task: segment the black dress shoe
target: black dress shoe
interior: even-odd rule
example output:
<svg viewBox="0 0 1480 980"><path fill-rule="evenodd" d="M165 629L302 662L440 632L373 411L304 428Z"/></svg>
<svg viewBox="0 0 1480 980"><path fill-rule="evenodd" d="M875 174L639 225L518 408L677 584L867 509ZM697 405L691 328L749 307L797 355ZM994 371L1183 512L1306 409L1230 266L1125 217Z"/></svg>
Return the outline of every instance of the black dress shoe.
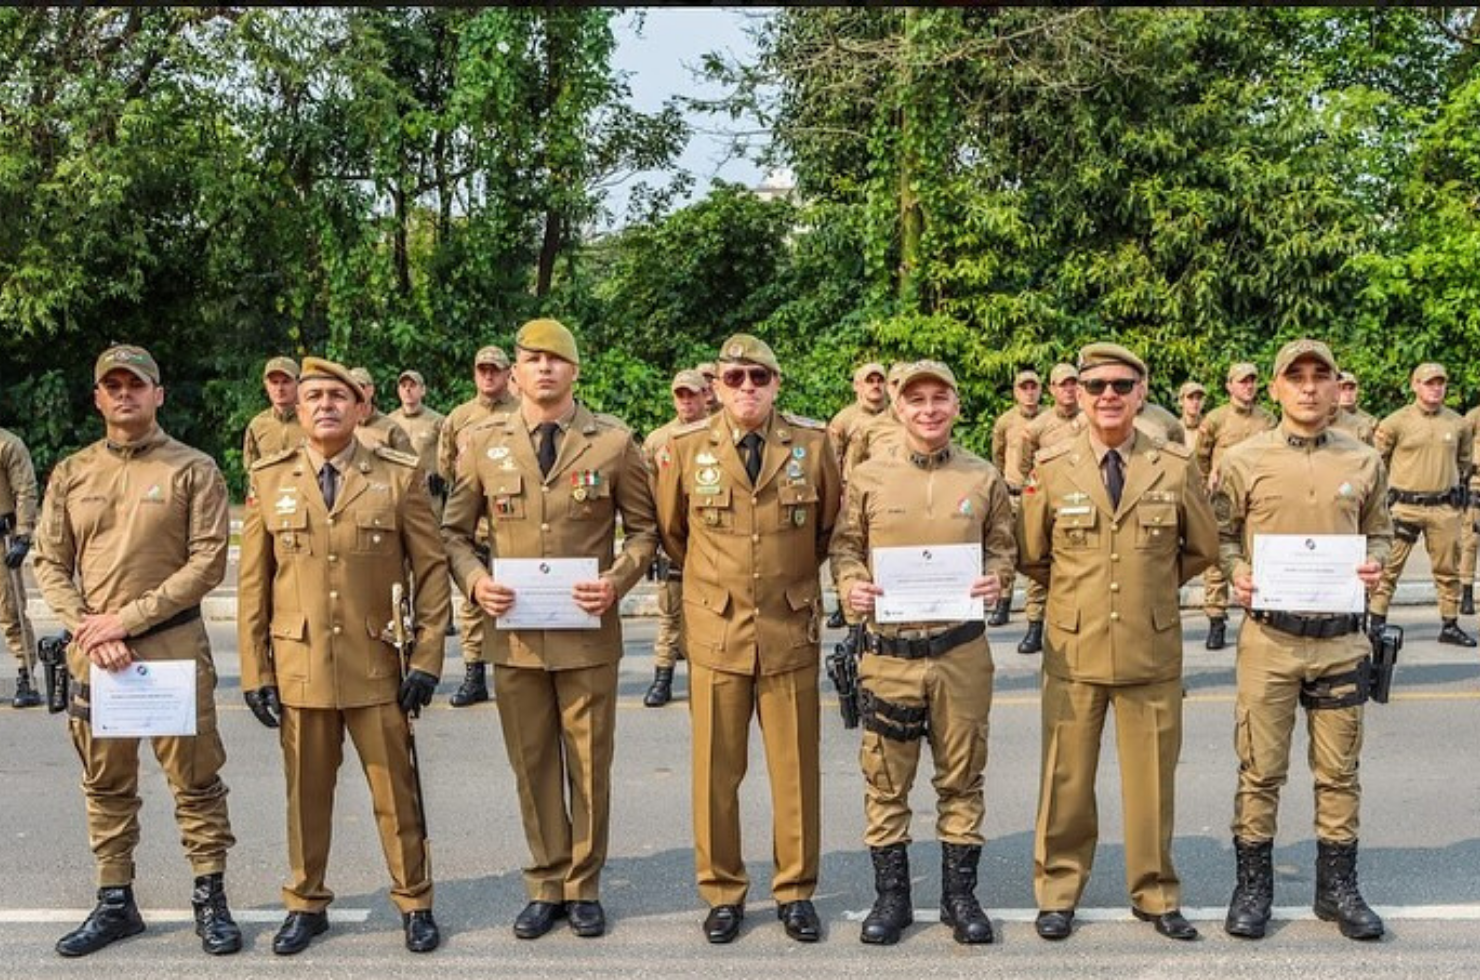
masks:
<svg viewBox="0 0 1480 980"><path fill-rule="evenodd" d="M80 926L60 939L55 946L57 952L64 957L78 957L88 955L114 942L144 932L145 926L134 900L131 886L101 887L97 893L97 905Z"/></svg>
<svg viewBox="0 0 1480 980"><path fill-rule="evenodd" d="M1478 642L1470 635L1460 628L1455 619L1444 620L1437 641L1442 644L1455 645L1468 648L1475 648Z"/></svg>
<svg viewBox="0 0 1480 980"><path fill-rule="evenodd" d="M821 925L820 920L811 901L803 899L779 904L777 910L778 918L782 921L787 935L795 941L808 943L820 941L821 935Z"/></svg>
<svg viewBox="0 0 1480 980"><path fill-rule="evenodd" d="M403 921L406 948L413 953L425 953L436 949L440 942L440 932L430 909L416 910L403 914Z"/></svg>
<svg viewBox="0 0 1480 980"><path fill-rule="evenodd" d="M606 926L604 911L598 900L579 900L567 903L567 912L572 931L578 936L585 938L599 937L604 934Z"/></svg>
<svg viewBox="0 0 1480 980"><path fill-rule="evenodd" d="M1136 919L1153 923L1155 930L1160 934L1174 940L1186 941L1199 939L1199 931L1176 909L1158 914L1149 913L1133 907L1132 912Z"/></svg>
<svg viewBox="0 0 1480 980"><path fill-rule="evenodd" d="M1044 939L1054 941L1068 938L1072 931L1072 923L1074 916L1074 910L1043 910L1038 913L1035 922L1035 928L1039 936Z"/></svg>
<svg viewBox="0 0 1480 980"><path fill-rule="evenodd" d="M738 937L744 915L743 905L734 904L723 904L712 907L704 920L703 928L707 941L713 944L728 944Z"/></svg>
<svg viewBox="0 0 1480 980"><path fill-rule="evenodd" d="M313 937L320 935L327 931L329 926L327 912L291 911L274 937L272 947L276 955L295 955L310 946Z"/></svg>
<svg viewBox="0 0 1480 980"><path fill-rule="evenodd" d="M514 934L521 939L536 939L548 933L557 921L565 917L568 911L565 902L551 902L535 900L528 903L516 918L513 927Z"/></svg>

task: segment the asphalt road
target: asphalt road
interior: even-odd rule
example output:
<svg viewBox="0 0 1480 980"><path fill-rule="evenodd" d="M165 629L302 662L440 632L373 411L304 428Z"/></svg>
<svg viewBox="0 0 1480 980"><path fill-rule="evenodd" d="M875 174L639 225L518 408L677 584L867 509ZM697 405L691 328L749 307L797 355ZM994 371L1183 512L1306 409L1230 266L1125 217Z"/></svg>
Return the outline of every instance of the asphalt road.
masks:
<svg viewBox="0 0 1480 980"><path fill-rule="evenodd" d="M536 942L515 941L508 927L524 900L518 866L526 859L515 794L492 705L453 711L444 701L462 674L453 644L436 705L418 725L434 851L437 914L446 941L431 957L404 952L363 781L350 751L341 775L330 879L337 918L329 934L295 960L273 957L270 940L282 914L279 888L286 869L282 767L273 734L260 727L241 704L233 624L211 623L222 681L218 694L237 847L231 852L228 889L248 939L242 954L213 961L201 952L188 920L190 876L177 841L168 792L152 758L145 763L138 896L150 928L145 934L81 961L61 960L50 946L92 906L93 886L76 762L59 718L1 707L0 977L96 976L257 977L308 971L315 976L712 977L930 975L1177 977L1473 977L1480 950L1480 775L1475 768L1480 656L1437 644L1433 606L1397 610L1409 632L1394 703L1369 709L1362 781L1366 787L1361 873L1365 894L1389 919L1389 937L1377 944L1354 944L1310 917L1314 847L1303 734L1297 746L1277 844L1277 921L1268 939L1254 943L1229 939L1219 926L1234 879L1228 828L1236 768L1231 739L1233 655L1202 650L1203 617L1187 614L1187 688L1176 851L1186 910L1204 931L1200 943L1175 944L1130 919L1125 898L1118 779L1111 732L1100 775L1101 845L1075 936L1063 944L1042 943L1032 932L1032 827L1039 759L1038 658L1016 655L1022 620L990 633L998 665L987 782L988 812L980 896L993 914L1000 941L991 947L958 948L934 918L940 879L927 767L922 766L911 855L919 922L894 948L865 947L857 941L857 922L872 901L855 733L842 730L831 697L824 702L824 852L818 906L828 931L824 943L804 947L785 939L768 898L770 813L758 732L743 803L753 885L745 931L733 947L710 947L698 932L702 911L693 886L684 672L673 706L644 710L640 699L651 675L651 621L629 621L621 684L611 847L602 893L613 926L603 940L580 940L562 928Z"/></svg>

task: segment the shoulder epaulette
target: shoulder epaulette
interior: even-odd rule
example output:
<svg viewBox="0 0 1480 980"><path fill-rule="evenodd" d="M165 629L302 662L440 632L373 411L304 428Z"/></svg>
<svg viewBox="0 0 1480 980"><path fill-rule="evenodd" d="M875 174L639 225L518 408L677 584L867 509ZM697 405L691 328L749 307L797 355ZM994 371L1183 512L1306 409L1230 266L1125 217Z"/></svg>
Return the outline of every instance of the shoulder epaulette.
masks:
<svg viewBox="0 0 1480 980"><path fill-rule="evenodd" d="M420 464L420 460L416 455L393 449L387 446L377 446L372 450L379 458L408 467L414 468Z"/></svg>
<svg viewBox="0 0 1480 980"><path fill-rule="evenodd" d="M682 424L676 427L670 434L670 438L674 438L693 433L707 430L712 422L712 418L707 417L690 422Z"/></svg>
<svg viewBox="0 0 1480 980"><path fill-rule="evenodd" d="M794 427L818 430L826 430L826 423L806 417L786 412L780 412L782 418Z"/></svg>
<svg viewBox="0 0 1480 980"><path fill-rule="evenodd" d="M1037 451L1034 456L1035 463L1040 464L1053 460L1069 452L1075 444L1076 440L1067 439Z"/></svg>
<svg viewBox="0 0 1480 980"><path fill-rule="evenodd" d="M604 413L593 413L592 416L599 427L624 431L631 431L626 422L617 416Z"/></svg>
<svg viewBox="0 0 1480 980"><path fill-rule="evenodd" d="M1169 441L1156 436L1152 441L1156 449L1182 459L1189 459L1193 457L1193 451L1183 444Z"/></svg>
<svg viewBox="0 0 1480 980"><path fill-rule="evenodd" d="M279 463L295 456L298 450L297 446L258 458L251 466L248 471L253 472Z"/></svg>

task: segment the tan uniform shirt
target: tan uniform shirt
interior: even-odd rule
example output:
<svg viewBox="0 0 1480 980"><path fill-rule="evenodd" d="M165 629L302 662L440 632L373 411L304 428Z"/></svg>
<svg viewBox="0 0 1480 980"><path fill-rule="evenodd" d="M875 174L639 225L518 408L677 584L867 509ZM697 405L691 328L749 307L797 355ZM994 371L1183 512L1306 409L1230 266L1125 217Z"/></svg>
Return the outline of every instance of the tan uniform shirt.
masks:
<svg viewBox="0 0 1480 980"><path fill-rule="evenodd" d="M759 431L765 441L758 485L752 486L737 442L744 433L730 424L727 411L683 428L658 456L656 498L665 551L684 569L683 591L686 650L690 661L715 672L774 675L815 665L819 657L821 598L818 570L826 555L841 501L841 481L835 454L820 423L775 411Z"/></svg>
<svg viewBox="0 0 1480 980"><path fill-rule="evenodd" d="M458 474L457 465L461 455L467 447L468 435L472 427L487 420L495 415L518 409L519 399L506 391L501 399L486 399L479 397L459 405L446 416L440 432L438 451L438 471L450 485L454 482Z"/></svg>
<svg viewBox="0 0 1480 980"><path fill-rule="evenodd" d="M440 435L446 417L423 405L414 415L401 408L389 414L388 419L402 429L410 439L412 450L425 474L429 476L435 474L445 476L438 468L438 459Z"/></svg>
<svg viewBox="0 0 1480 980"><path fill-rule="evenodd" d="M1077 405L1067 412L1055 405L1051 411L1041 413L1030 423L1023 430L1017 485L1022 486L1027 482L1035 463L1035 456L1040 450L1046 449L1071 438L1081 430L1083 423Z"/></svg>
<svg viewBox="0 0 1480 980"><path fill-rule="evenodd" d="M303 442L305 434L298 421L296 409L290 408L285 413L270 407L253 418L245 432L243 446L243 468L249 470L259 459L274 455L295 447Z"/></svg>
<svg viewBox="0 0 1480 980"><path fill-rule="evenodd" d="M370 448L385 447L414 456L416 452L410 438L405 431L385 414L376 409L370 417L360 423L356 430L356 434L360 441Z"/></svg>
<svg viewBox="0 0 1480 980"><path fill-rule="evenodd" d="M443 536L455 578L466 595L490 572L474 551L474 535L480 517L489 521L492 553L495 558L597 558L600 576L611 581L620 598L644 576L658 542L648 467L633 434L617 419L577 406L562 422L555 463L545 477L540 472L531 426L517 410L492 417L474 429L444 513ZM601 618L600 628L585 630L487 630L484 650L496 665L553 670L582 668L615 663L622 653L619 603L614 603ZM625 530L620 552L613 558L618 514Z"/></svg>
<svg viewBox="0 0 1480 980"><path fill-rule="evenodd" d="M301 708L346 709L394 702L402 670L397 651L383 636L393 620L391 587L398 582L408 589L407 571L414 576L411 667L440 677L450 599L446 561L425 485L414 457L381 447L370 449L354 439L334 462L340 473L334 509L327 509L317 478L324 460L307 446L261 461L252 471L241 540L238 592L238 631L243 690L277 685L283 704Z"/></svg>
<svg viewBox="0 0 1480 980"><path fill-rule="evenodd" d="M876 411L860 401L856 401L841 409L828 423L827 432L837 454L841 466L847 457L848 449L855 434L859 428L867 424L885 411L887 404Z"/></svg>
<svg viewBox="0 0 1480 980"><path fill-rule="evenodd" d="M1201 434L1202 417L1189 418L1184 415L1180 420L1185 436L1185 444L1196 459Z"/></svg>
<svg viewBox="0 0 1480 980"><path fill-rule="evenodd" d="M873 459L859 467L847 488L845 514L833 536L830 550L832 575L840 596L846 597L855 583L872 581L872 551L875 547L974 544L982 547L982 570L1003 579L1012 573L1017 553L1011 502L1004 482L994 465L952 444L945 456L917 462L910 451ZM870 619L870 628L891 636L904 629L940 628L940 623L909 623L878 626Z"/></svg>
<svg viewBox="0 0 1480 980"><path fill-rule="evenodd" d="M1245 409L1230 403L1215 408L1206 414L1202 426L1197 448L1197 465L1204 476L1211 477L1215 474L1222 455L1229 449L1256 434L1274 428L1276 424L1275 416L1256 403Z"/></svg>
<svg viewBox="0 0 1480 980"><path fill-rule="evenodd" d="M871 458L895 450L903 444L903 428L896 413L891 408L856 426L853 431L846 456L842 456L842 478L845 482L857 466Z"/></svg>
<svg viewBox="0 0 1480 980"><path fill-rule="evenodd" d="M1123 446L1124 484L1120 506L1113 509L1098 466L1102 455L1085 430L1070 441L1039 452L1034 481L1024 488L1019 516L1019 570L1048 587L1044 671L1063 680L1110 685L1152 683L1176 679L1182 673L1182 640L1178 588L1218 558L1218 529L1201 480L1187 448L1176 444L1159 445L1139 431Z"/></svg>
<svg viewBox="0 0 1480 980"><path fill-rule="evenodd" d="M1187 445L1187 436L1179 418L1163 407L1146 401L1136 421L1140 430L1162 441Z"/></svg>
<svg viewBox="0 0 1480 980"><path fill-rule="evenodd" d="M1031 422L1043 413L1037 408L1030 414L1020 405L1015 405L995 419L992 431L992 462L1002 476L1013 489L1020 488L1023 480L1022 453L1024 431Z"/></svg>
<svg viewBox="0 0 1480 980"><path fill-rule="evenodd" d="M0 516L13 516L12 532L16 534L31 535L35 527L38 504L38 486L32 459L24 443L10 431L0 428Z"/></svg>
<svg viewBox="0 0 1480 980"><path fill-rule="evenodd" d="M1388 466L1392 488L1400 491L1426 493L1443 491L1457 486L1473 460L1473 437L1471 429L1457 413L1443 406L1434 412L1426 412L1414 402L1383 418L1376 431L1375 446Z"/></svg>
<svg viewBox="0 0 1480 980"><path fill-rule="evenodd" d="M661 447L670 441L674 433L685 424L675 418L655 429L647 436L642 445L643 455L651 467L655 461L657 453Z"/></svg>
<svg viewBox="0 0 1480 980"><path fill-rule="evenodd" d="M1347 433L1362 442L1370 446L1374 445L1378 420L1373 416L1359 409L1353 411L1339 409L1330 427Z"/></svg>

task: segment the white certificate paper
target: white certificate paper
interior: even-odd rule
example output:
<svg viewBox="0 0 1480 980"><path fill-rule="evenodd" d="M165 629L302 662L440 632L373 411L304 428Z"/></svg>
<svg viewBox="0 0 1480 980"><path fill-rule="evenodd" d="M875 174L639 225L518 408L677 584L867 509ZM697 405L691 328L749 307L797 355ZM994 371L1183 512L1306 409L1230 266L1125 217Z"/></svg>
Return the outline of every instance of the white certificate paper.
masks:
<svg viewBox="0 0 1480 980"><path fill-rule="evenodd" d="M1364 611L1365 590L1355 571L1366 559L1366 539L1364 535L1255 534L1253 538L1254 609L1329 614L1360 613Z"/></svg>
<svg viewBox="0 0 1480 980"><path fill-rule="evenodd" d="M884 591L876 600L875 617L878 623L922 622L960 622L984 618L983 600L970 596L971 584L982 575L982 552L980 544L957 544L875 548L872 552L873 582Z"/></svg>
<svg viewBox="0 0 1480 980"><path fill-rule="evenodd" d="M596 558L493 558L491 571L494 580L516 592L514 602L509 611L496 619L496 628L500 630L531 629L594 629L600 626L601 618L583 611L574 601L573 588L576 583L595 581L600 577Z"/></svg>
<svg viewBox="0 0 1480 980"><path fill-rule="evenodd" d="M162 736L192 736L197 733L196 692L196 663L192 660L167 660L163 661L135 661L114 673L91 664L89 681L92 734L100 738L132 738Z"/></svg>

